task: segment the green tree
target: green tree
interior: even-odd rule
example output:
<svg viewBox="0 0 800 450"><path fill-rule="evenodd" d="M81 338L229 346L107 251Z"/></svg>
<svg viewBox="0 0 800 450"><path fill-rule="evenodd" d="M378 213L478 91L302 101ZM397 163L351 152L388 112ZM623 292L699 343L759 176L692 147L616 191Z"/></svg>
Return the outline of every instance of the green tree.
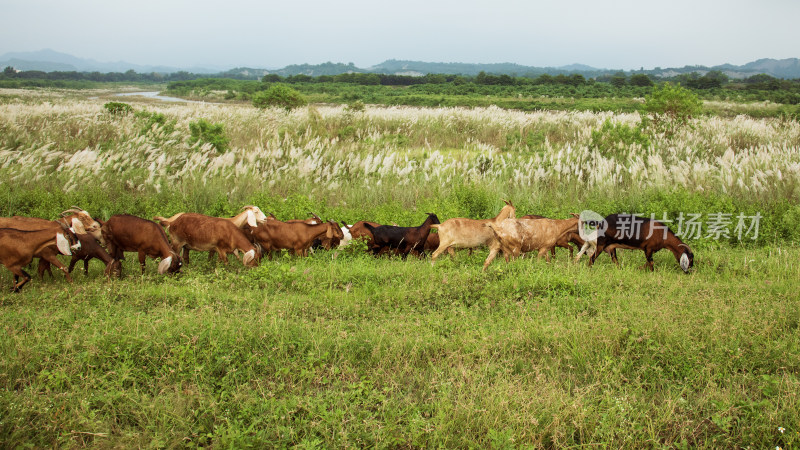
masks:
<svg viewBox="0 0 800 450"><path fill-rule="evenodd" d="M680 84L674 85L667 83L660 87L656 87L650 95L645 98L644 110L649 113L653 114L666 116L672 119L685 122L702 111L702 103L698 96L689 90L680 86Z"/></svg>
<svg viewBox="0 0 800 450"><path fill-rule="evenodd" d="M723 85L729 81L729 77L720 71L715 69L714 71L710 71L703 76L700 81L702 90L703 89L719 88Z"/></svg>
<svg viewBox="0 0 800 450"><path fill-rule="evenodd" d="M644 74L632 74L629 80L629 84L633 86L645 87L649 87L654 85L653 81L652 81L648 75Z"/></svg>
<svg viewBox="0 0 800 450"><path fill-rule="evenodd" d="M690 119L702 112L702 101L691 91L680 86L680 84L674 85L666 82L663 86L654 88L653 92L645 98L644 111L650 114L647 120L643 120L643 125L648 125L652 123L656 130L672 136L679 126L687 124Z"/></svg>
<svg viewBox="0 0 800 450"><path fill-rule="evenodd" d="M279 82L281 81L281 77L279 75L275 74L267 74L262 78L262 82L267 83L274 83Z"/></svg>
<svg viewBox="0 0 800 450"><path fill-rule="evenodd" d="M305 106L308 102L299 92L292 88L282 84L274 84L268 90L257 93L253 98L253 105L258 108L264 109L270 107L281 107L290 110L298 107Z"/></svg>
<svg viewBox="0 0 800 450"><path fill-rule="evenodd" d="M626 85L627 81L626 77L624 73L625 72L618 72L611 78L610 82L613 86L618 87L622 87Z"/></svg>
<svg viewBox="0 0 800 450"><path fill-rule="evenodd" d="M306 83L311 82L314 80L311 76L303 74L296 74L298 75L288 76L285 81L289 83Z"/></svg>

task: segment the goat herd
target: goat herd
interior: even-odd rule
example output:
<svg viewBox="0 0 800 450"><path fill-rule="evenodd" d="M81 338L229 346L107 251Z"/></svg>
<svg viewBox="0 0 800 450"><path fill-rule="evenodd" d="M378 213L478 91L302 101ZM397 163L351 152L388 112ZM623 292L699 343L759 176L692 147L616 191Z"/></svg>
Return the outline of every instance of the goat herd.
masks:
<svg viewBox="0 0 800 450"><path fill-rule="evenodd" d="M634 234L624 228L633 216L614 213L604 219L593 232L586 232L585 224L578 215L560 221L530 214L516 219L513 203L506 201L498 215L490 219L451 218L441 223L435 214L430 213L419 227L402 227L362 221L340 227L335 221L324 221L314 214L312 219L279 221L273 215L267 216L256 206L245 206L239 214L230 218L218 218L195 213L179 213L169 218L157 217L152 221L131 215L113 215L105 223L95 219L85 210L75 207L63 212L60 219L54 221L38 218L18 216L0 218L0 262L14 274L13 292L18 292L32 278L23 268L39 257L38 273L41 278L54 265L63 271L68 281L76 263L82 259L87 273L89 260L96 257L106 264L105 274L120 276L125 252L137 252L141 269L144 274L146 257L159 258L158 273L177 273L184 263L189 263L189 250L216 252L223 263L227 263L229 253L241 254L244 266L257 266L262 255L268 256L285 249L296 255L306 256L311 247L333 248L348 245L352 239L364 239L373 255L392 252L406 258L409 253L416 255L432 252L432 263L446 250L453 256L455 248L489 247L489 254L483 265L484 271L500 251L507 260L535 250L549 261L556 247L568 248L573 255L572 243L581 248L575 262L585 253L590 254L589 266L603 250L617 263L616 248L640 249L645 252L648 269L653 270L653 253L663 248L671 250L685 273L694 265L691 249L661 223L647 218L635 217L639 224ZM68 269L58 260L57 254L72 255Z"/></svg>

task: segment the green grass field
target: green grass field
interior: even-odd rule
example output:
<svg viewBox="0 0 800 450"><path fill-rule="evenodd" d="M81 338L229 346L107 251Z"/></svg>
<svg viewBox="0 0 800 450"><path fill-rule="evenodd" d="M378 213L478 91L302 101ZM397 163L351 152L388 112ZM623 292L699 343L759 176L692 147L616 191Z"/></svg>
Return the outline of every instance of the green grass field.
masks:
<svg viewBox="0 0 800 450"><path fill-rule="evenodd" d="M0 270L0 447L90 447L509 448L797 448L800 443L800 204L800 124L783 119L703 117L672 135L648 134L649 146L626 140L640 121L639 114L541 112L529 113L488 109L367 107L363 113L321 104L291 112L255 109L250 105L164 104L131 100L134 113L113 116L102 105L113 98L106 92L1 90L0 95L0 216L19 214L52 218L75 203L102 219L124 211L147 218L189 210L225 217L252 203L283 218L305 217L311 209L325 218L419 225L427 211L447 217L494 217L505 198L513 200L519 214L538 213L557 218L589 208L604 214L627 211L676 219L680 213L763 215L758 240L702 236L688 241L695 254L695 270L686 276L668 251L656 253L654 273L642 270L643 252L620 250L620 268L603 255L592 268L570 262L563 248L552 263L525 258L508 263L498 259L483 273L484 250L438 261L372 257L359 250L320 251L307 258L282 256L249 270L233 258L226 267L197 254L178 276L158 276L152 259L141 277L135 255L129 253L121 280L105 280L100 262L93 261L88 278L77 267L72 285L61 275L29 283L20 294L10 294L11 273ZM193 142L190 125L202 119L223 125L227 146L222 151L203 138Z"/></svg>
<svg viewBox="0 0 800 450"><path fill-rule="evenodd" d="M320 252L309 258L278 258L249 271L234 261L229 267L210 265L201 257L176 277L158 277L151 261L146 276L138 276L138 263L129 258L124 279L106 282L96 261L88 278L77 272L72 286L58 274L55 281L35 282L18 295L2 296L2 359L0 363L0 439L7 445L187 446L416 447L561 447L590 445L608 447L794 447L798 442L800 348L797 280L800 275L800 248L789 247L766 250L724 249L698 253L693 274L683 275L671 254L657 253L655 273L641 271L642 252L621 252L619 269L605 256L592 268L568 262L563 250L552 264L529 259L494 263L486 274L479 271L484 253L459 253L454 261L382 259L344 252ZM8 285L11 277L4 273L1 284Z"/></svg>

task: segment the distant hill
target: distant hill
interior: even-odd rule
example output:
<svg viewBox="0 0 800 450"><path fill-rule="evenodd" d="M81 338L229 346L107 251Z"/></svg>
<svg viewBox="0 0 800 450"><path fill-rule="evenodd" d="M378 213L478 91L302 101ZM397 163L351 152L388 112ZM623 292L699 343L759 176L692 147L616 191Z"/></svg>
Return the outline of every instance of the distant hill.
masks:
<svg viewBox="0 0 800 450"><path fill-rule="evenodd" d="M221 68L206 68L200 67L182 68L154 65L138 65L122 61L114 62L100 62L90 59L85 59L48 49L32 52L13 52L0 56L0 67L11 66L18 70L29 71L35 70L48 72L57 71L98 72L104 73L115 72L125 72L129 70L133 70L138 73L171 73L181 71L186 71L194 73L218 73Z"/></svg>
<svg viewBox="0 0 800 450"><path fill-rule="evenodd" d="M244 68L231 70L224 73L240 76L247 74L276 74L281 76L306 75L310 76L335 75L346 73L377 73L394 75L423 76L427 74L441 74L474 76L482 72L494 75L506 74L514 76L529 76L534 77L544 74L554 75L563 74L567 75L578 74L591 78L613 75L621 70L597 68L580 64L557 67L535 67L509 63L480 64L476 63L438 63L390 59L369 68L358 68L352 64L334 63L329 62L316 65L305 64L288 66L275 70ZM728 64L710 67L706 66L685 66L681 68L658 68L647 70L626 71L628 75L635 73L643 73L656 78L668 78L683 74L697 72L701 75L714 70L723 71L730 79L741 79L763 73L778 78L794 79L800 77L800 59L793 58L780 60L763 59L740 66Z"/></svg>
<svg viewBox="0 0 800 450"><path fill-rule="evenodd" d="M314 65L308 64L291 65L278 69L255 68L243 67L231 69L208 67L181 67L137 65L122 61L114 62L100 62L90 59L85 59L48 49L32 52L13 52L0 56L0 68L10 66L22 71L68 71L104 73L134 71L138 73L172 73L182 71L198 74L211 74L256 80L267 74L276 74L281 76L306 75L315 77L323 75L336 75L346 73L378 73L396 75L422 76L426 74L444 74L474 76L482 72L494 75L530 76L535 77L543 74L558 75L580 74L588 78L612 75L620 70L597 68L581 64L556 67L543 67L525 66L513 63L495 63L491 64L428 62L390 59L369 68L360 68L351 63L347 64L329 62ZM728 64L710 67L704 66L685 66L681 68L662 68L628 71L627 74L642 73L658 78L672 77L686 73L697 72L702 75L713 70L720 70L732 79L740 79L759 74L766 74L774 77L792 79L800 78L800 58L778 59L762 59L740 66Z"/></svg>
<svg viewBox="0 0 800 450"><path fill-rule="evenodd" d="M395 60L391 59L369 68L368 72L403 75L423 75L432 73L437 74L463 75L474 76L482 72L495 75L506 74L514 76L538 76L546 73L550 75L580 73L586 76L593 77L609 72L607 69L600 69L578 64L562 67L537 67L525 66L513 63L476 64L472 63L434 63L414 61Z"/></svg>

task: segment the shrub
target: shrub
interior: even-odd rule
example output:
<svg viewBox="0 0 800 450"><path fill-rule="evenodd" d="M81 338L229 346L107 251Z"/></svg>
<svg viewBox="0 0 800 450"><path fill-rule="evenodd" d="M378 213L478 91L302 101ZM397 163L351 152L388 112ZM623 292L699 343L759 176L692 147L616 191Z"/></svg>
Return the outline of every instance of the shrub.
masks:
<svg viewBox="0 0 800 450"><path fill-rule="evenodd" d="M142 124L141 133L146 134L156 125L164 130L167 134L171 134L174 130L176 122L175 120L167 120L167 118L164 114L144 110L135 112L135 117L140 120Z"/></svg>
<svg viewBox="0 0 800 450"><path fill-rule="evenodd" d="M191 135L189 142L193 145L197 143L208 143L214 146L220 153L225 151L227 149L228 139L224 133L224 127L222 123L213 123L209 122L204 119L200 119L196 122L191 122L189 124Z"/></svg>
<svg viewBox="0 0 800 450"><path fill-rule="evenodd" d="M541 149L544 145L546 141L546 136L543 130L529 131L524 135L518 130L516 130L506 135L506 144L503 148L504 151L535 151Z"/></svg>
<svg viewBox="0 0 800 450"><path fill-rule="evenodd" d="M591 134L591 147L595 148L604 154L611 153L615 153L617 149L623 149L635 144L645 148L650 147L650 141L647 135L638 127L632 127L626 124L616 123L609 119L606 119L599 130L593 130Z"/></svg>
<svg viewBox="0 0 800 450"><path fill-rule="evenodd" d="M661 88L655 87L651 95L646 97L644 106L644 110L652 114L664 115L674 120L682 121L686 121L702 111L702 102L693 92L678 85L673 85L666 83Z"/></svg>
<svg viewBox="0 0 800 450"><path fill-rule="evenodd" d="M363 112L365 111L365 106L363 102L359 100L352 102L345 107L345 110L352 113Z"/></svg>
<svg viewBox="0 0 800 450"><path fill-rule="evenodd" d="M132 112L133 108L128 104L121 102L109 102L104 104L104 108L112 115L117 116L125 116Z"/></svg>
<svg viewBox="0 0 800 450"><path fill-rule="evenodd" d="M257 93L253 98L253 105L258 108L279 107L289 110L306 105L308 102L299 92L289 87L282 84L273 84L268 90Z"/></svg>

